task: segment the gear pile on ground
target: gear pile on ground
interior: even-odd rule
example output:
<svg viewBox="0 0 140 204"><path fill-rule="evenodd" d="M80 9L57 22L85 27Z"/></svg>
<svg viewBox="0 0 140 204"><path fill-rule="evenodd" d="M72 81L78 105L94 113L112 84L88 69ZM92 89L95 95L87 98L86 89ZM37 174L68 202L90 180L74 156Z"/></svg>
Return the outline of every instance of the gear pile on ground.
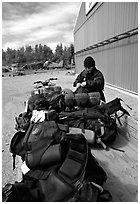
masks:
<svg viewBox="0 0 140 204"><path fill-rule="evenodd" d="M39 81L34 83L34 89L26 103L25 111L16 118L16 125L15 127L17 131L11 140L10 147L10 151L13 155L13 169L15 166L15 159L16 155L20 156L23 161L22 170L23 174L23 178L21 182L16 182L13 184L7 184L3 189L3 201L10 202L10 201L17 202L31 202L35 201L42 202L60 202L67 201L76 202L74 201L83 202L110 201L111 197L110 193L102 188L107 179L107 175L103 168L99 164L94 156L90 153L90 146L99 145L106 149L115 141L117 134L117 128L116 119L119 119L124 114L130 115L121 105L121 99L117 98L107 103L101 102L99 93L95 93L85 94L86 93L76 94L69 89L62 90L61 86L56 86L50 82L51 79L44 82ZM121 116L116 115L118 111L122 112Z"/></svg>

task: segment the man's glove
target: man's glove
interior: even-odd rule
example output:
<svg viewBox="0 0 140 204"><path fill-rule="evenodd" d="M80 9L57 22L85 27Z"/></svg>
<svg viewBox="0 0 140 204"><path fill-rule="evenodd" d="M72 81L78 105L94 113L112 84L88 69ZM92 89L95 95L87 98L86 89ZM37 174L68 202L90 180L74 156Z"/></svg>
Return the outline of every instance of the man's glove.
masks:
<svg viewBox="0 0 140 204"><path fill-rule="evenodd" d="M81 83L81 86L84 87L86 86L86 81L85 81Z"/></svg>
<svg viewBox="0 0 140 204"><path fill-rule="evenodd" d="M76 88L79 88L81 85L81 83L77 83Z"/></svg>
<svg viewBox="0 0 140 204"><path fill-rule="evenodd" d="M76 88L79 88L81 85L81 87L85 87L86 86L86 82L81 82L83 83L78 83L76 84ZM74 86L75 88L75 83Z"/></svg>

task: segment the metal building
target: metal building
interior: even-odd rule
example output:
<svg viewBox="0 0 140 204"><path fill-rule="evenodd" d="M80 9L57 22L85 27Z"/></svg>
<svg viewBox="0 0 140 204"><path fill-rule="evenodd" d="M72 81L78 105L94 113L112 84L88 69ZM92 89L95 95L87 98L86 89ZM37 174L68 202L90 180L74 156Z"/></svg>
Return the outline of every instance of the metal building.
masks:
<svg viewBox="0 0 140 204"><path fill-rule="evenodd" d="M138 2L82 2L81 5L74 29L75 60L76 64L76 72L79 73L84 69L83 64L85 57L90 55L95 59L97 68L102 71L104 75L106 84L117 88L122 89L135 94L138 94Z"/></svg>

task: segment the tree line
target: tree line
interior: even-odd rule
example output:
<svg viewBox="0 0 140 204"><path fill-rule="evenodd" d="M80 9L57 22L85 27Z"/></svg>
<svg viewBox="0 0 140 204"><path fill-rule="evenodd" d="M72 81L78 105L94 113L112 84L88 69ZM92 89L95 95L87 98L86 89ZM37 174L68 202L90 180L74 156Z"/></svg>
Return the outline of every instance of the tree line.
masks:
<svg viewBox="0 0 140 204"><path fill-rule="evenodd" d="M74 46L75 45L71 44L67 48L65 45L63 49L62 43L59 44L58 43L55 49L55 52L53 53L52 49L46 45L37 44L33 47L30 45L28 45L24 47L22 47L16 50L16 49L7 48L7 49L5 52L2 48L2 65L9 66L14 63L22 64L26 64L34 62L44 62L46 61L57 62L59 63L62 59L64 63L64 65L68 64L67 65L71 63L72 59L74 62Z"/></svg>

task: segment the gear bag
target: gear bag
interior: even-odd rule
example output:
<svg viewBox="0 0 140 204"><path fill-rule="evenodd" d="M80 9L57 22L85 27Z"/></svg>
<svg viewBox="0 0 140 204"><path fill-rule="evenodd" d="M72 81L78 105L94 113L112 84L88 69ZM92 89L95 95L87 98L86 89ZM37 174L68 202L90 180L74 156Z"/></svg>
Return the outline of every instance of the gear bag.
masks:
<svg viewBox="0 0 140 204"><path fill-rule="evenodd" d="M47 167L51 165L60 161L61 161L62 157L63 157L60 143L58 143L64 136L66 134L64 133L68 131L68 126L66 125L59 125L54 121L44 121L40 123L31 124L24 138L23 144L25 148L26 152L25 157L25 161L29 169L42 168L43 166Z"/></svg>
<svg viewBox="0 0 140 204"><path fill-rule="evenodd" d="M51 92L40 93L38 94L32 93L28 100L28 109L29 111L38 110L48 110L53 109L57 111L58 112L59 112L65 108L64 96L60 90L57 91L57 87L54 87L56 88L50 91Z"/></svg>
<svg viewBox="0 0 140 204"><path fill-rule="evenodd" d="M43 165L53 165L50 163L54 162L58 162L59 159L61 159L62 151L59 142L64 136L66 131L67 133L68 131L68 126L66 125L60 124L56 124L56 122L54 121L44 121L40 123L30 123L30 125L27 131L25 132L16 132L11 140L10 145L10 151L13 155L13 170L15 167L15 157L16 155L21 156L23 160L27 162L29 168L35 168L39 165L41 169ZM48 149L49 147L49 151L45 151ZM46 162L48 163L44 163L44 161Z"/></svg>
<svg viewBox="0 0 140 204"><path fill-rule="evenodd" d="M117 124L116 122L117 118L120 124L120 117L125 114L130 115L127 110L125 110L122 106L120 102L122 99L117 98L105 104L95 106L95 107L80 109L82 110L67 112L68 111L63 111L59 113L59 118L61 123L66 124L68 124L70 127L81 128L83 132L87 129L90 130L94 131L95 135L95 140L94 140L96 144L99 143L106 149L106 145L109 145L115 141L117 134ZM119 118L117 115L117 111L121 110L123 113Z"/></svg>
<svg viewBox="0 0 140 204"><path fill-rule="evenodd" d="M13 191L10 189L7 190L3 189L3 200L5 201L34 202L32 201L45 202L54 202L61 201L59 202L68 201L96 201L99 199L100 195L104 191L102 187L103 183L106 181L107 177L106 173L91 154L89 151L87 142L82 134L71 134L67 133L65 138L61 139L61 146L64 151L63 153L64 157L60 162L53 163L53 161L49 167L44 166L40 169L35 168L31 170L24 176L22 181L18 183L13 184L12 187ZM87 195L91 195L88 197L87 199ZM14 193L14 198L12 197Z"/></svg>

